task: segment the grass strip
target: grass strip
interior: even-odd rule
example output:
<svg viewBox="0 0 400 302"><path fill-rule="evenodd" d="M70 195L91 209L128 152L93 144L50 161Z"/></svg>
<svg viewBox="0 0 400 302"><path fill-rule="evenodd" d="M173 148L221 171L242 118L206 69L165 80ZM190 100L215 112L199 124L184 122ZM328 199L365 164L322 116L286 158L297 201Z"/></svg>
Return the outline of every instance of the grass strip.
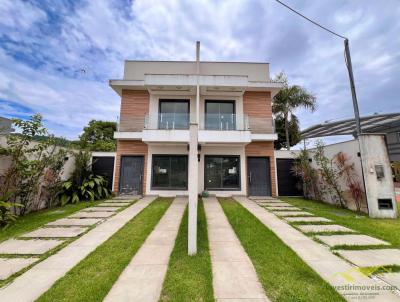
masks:
<svg viewBox="0 0 400 302"><path fill-rule="evenodd" d="M212 281L212 270L209 250L206 219L203 202L200 200L198 206L198 220L197 224L198 240L198 250L196 256L189 256L187 252L188 232L188 210L186 209L183 219L181 223L173 251L170 258L168 269L164 282L162 291L160 301L214 301Z"/></svg>
<svg viewBox="0 0 400 302"><path fill-rule="evenodd" d="M79 302L88 301L102 301L105 297L124 269L128 264L171 204L173 198L158 198L125 225L110 238L101 245L67 273L64 277L60 279L45 293L37 300L41 302L66 301L70 302L75 301Z"/></svg>
<svg viewBox="0 0 400 302"><path fill-rule="evenodd" d="M85 208L95 206L104 201L102 200L94 202L80 202L76 204L69 204L62 207L57 207L49 209L42 210L35 212L29 213L23 216L18 217L18 219L6 228L0 230L0 242L1 242L10 238L18 236L24 233L32 231L46 224L61 218L63 218Z"/></svg>
<svg viewBox="0 0 400 302"><path fill-rule="evenodd" d="M253 263L260 281L267 295L271 301L344 301L344 299L326 282L300 258L271 231L246 209L232 199L228 198L220 198L219 200L228 219L240 241Z"/></svg>
<svg viewBox="0 0 400 302"><path fill-rule="evenodd" d="M364 214L356 213L350 210L344 209L334 205L327 204L317 201L308 200L301 198L288 198L285 197L281 199L292 204L293 205L308 211L318 216L327 218L340 225L343 225L360 233L384 240L390 243L395 247L400 247L400 238L399 234L400 226L400 218L394 219L381 219L371 218Z"/></svg>

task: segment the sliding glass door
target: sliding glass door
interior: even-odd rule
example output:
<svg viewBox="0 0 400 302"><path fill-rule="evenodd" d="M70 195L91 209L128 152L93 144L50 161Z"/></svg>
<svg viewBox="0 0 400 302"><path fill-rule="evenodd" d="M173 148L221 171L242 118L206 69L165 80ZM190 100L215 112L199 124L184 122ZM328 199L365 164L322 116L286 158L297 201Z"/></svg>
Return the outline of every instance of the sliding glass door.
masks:
<svg viewBox="0 0 400 302"><path fill-rule="evenodd" d="M165 100L160 100L159 107L159 129L189 129L189 115L190 109L189 100L167 100L163 99Z"/></svg>
<svg viewBox="0 0 400 302"><path fill-rule="evenodd" d="M236 128L235 101L224 101L206 100L205 107L205 130L235 130Z"/></svg>

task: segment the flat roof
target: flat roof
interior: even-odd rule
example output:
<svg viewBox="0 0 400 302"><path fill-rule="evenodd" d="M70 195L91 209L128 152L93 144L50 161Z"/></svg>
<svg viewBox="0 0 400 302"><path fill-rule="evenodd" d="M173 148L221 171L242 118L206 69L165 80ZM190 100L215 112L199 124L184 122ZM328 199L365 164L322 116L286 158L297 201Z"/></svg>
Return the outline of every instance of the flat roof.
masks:
<svg viewBox="0 0 400 302"><path fill-rule="evenodd" d="M303 139L313 138L329 136L344 135L354 135L356 132L356 123L354 118L352 119L346 119L333 122L327 122L320 124L315 125L305 129L300 133ZM360 117L360 121L361 127L363 133L380 133L385 132L386 129L400 125L400 113L388 113L384 114L376 114L369 116Z"/></svg>

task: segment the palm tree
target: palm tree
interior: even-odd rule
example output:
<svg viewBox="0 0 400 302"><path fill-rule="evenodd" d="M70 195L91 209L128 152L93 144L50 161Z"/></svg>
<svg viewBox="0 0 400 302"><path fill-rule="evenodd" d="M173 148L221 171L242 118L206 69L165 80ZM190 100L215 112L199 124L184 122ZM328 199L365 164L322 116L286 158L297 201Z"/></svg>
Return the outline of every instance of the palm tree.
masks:
<svg viewBox="0 0 400 302"><path fill-rule="evenodd" d="M282 72L276 76L276 81L282 82L284 86L282 90L275 96L272 108L274 115L283 118L285 123L285 130L286 146L289 151L290 149L290 143L289 128L293 122L298 123L298 120L294 113L295 110L302 107L308 109L313 113L316 109L316 99L314 95L309 92L304 88L297 85L289 86L286 75Z"/></svg>

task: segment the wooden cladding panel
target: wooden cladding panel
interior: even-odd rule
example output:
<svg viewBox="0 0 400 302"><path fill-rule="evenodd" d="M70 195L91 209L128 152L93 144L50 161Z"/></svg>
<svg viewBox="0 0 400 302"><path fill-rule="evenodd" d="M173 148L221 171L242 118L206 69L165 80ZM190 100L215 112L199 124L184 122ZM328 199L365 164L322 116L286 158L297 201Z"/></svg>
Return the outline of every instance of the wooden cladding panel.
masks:
<svg viewBox="0 0 400 302"><path fill-rule="evenodd" d="M149 111L149 101L150 97L148 92L144 90L123 90L122 92L120 118L131 117L139 117L143 118Z"/></svg>
<svg viewBox="0 0 400 302"><path fill-rule="evenodd" d="M270 163L271 188L272 196L277 196L276 187L275 159L274 154L274 143L271 141L268 141L264 142L253 142L247 145L246 144L245 151L246 157L250 156L259 157L269 157ZM246 164L247 166L247 162L246 160ZM247 167L246 170L247 172Z"/></svg>
<svg viewBox="0 0 400 302"><path fill-rule="evenodd" d="M244 114L246 114L250 117L272 118L272 103L271 94L272 93L268 92L246 91L243 96L243 108Z"/></svg>
<svg viewBox="0 0 400 302"><path fill-rule="evenodd" d="M117 147L115 169L115 175L114 180L113 191L117 193L119 190L120 167L121 161L121 156L126 155L131 155L144 156L143 187L143 194L145 194L147 177L146 168L147 170L147 163L148 145L140 141L131 141L117 140Z"/></svg>

